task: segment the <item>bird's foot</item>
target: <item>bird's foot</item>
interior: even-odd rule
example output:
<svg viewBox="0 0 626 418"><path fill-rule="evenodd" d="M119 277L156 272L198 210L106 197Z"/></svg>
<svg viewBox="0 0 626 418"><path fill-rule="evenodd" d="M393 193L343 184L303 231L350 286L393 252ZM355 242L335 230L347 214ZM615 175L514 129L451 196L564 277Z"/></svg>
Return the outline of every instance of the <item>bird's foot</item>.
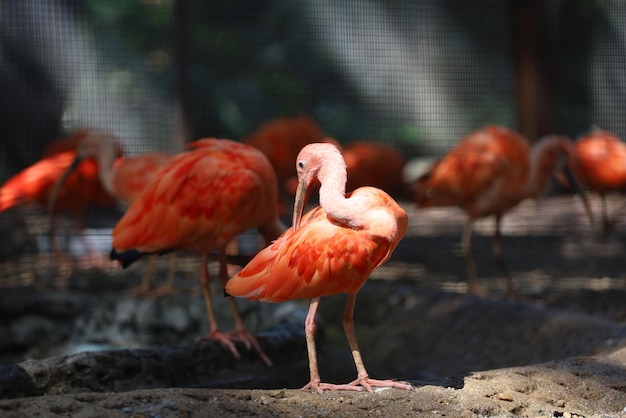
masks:
<svg viewBox="0 0 626 418"><path fill-rule="evenodd" d="M143 296L147 296L150 292L151 294L151 290L149 285L139 285L139 286L129 289L123 294L128 297Z"/></svg>
<svg viewBox="0 0 626 418"><path fill-rule="evenodd" d="M199 337L197 341L204 341L215 340L220 342L229 348L236 360L240 360L241 357L233 341L233 338L227 333L223 333L217 330L213 330L207 336Z"/></svg>
<svg viewBox="0 0 626 418"><path fill-rule="evenodd" d="M335 384L324 383L317 381L311 381L301 389L311 389L321 394L325 390L343 390L360 391L364 389L373 394L373 387L377 387L396 388L406 390L411 390L412 386L409 384L399 382L392 380L382 380L372 379L368 377L358 378L350 383L337 385Z"/></svg>
<svg viewBox="0 0 626 418"><path fill-rule="evenodd" d="M364 388L358 385L346 384L339 384L341 385L319 382L321 381L311 381L301 389L303 390L311 389L315 391L321 395L325 390L343 390L360 391Z"/></svg>
<svg viewBox="0 0 626 418"><path fill-rule="evenodd" d="M382 380L372 379L367 376L363 378L357 378L352 382L347 385L351 386L362 387L366 389L368 392L373 393L373 387L396 388L406 390L410 390L413 388L410 384L398 382L393 380Z"/></svg>
<svg viewBox="0 0 626 418"><path fill-rule="evenodd" d="M162 297L169 296L175 293L175 289L171 286L163 286L146 293L146 297L154 298L158 298Z"/></svg>
<svg viewBox="0 0 626 418"><path fill-rule="evenodd" d="M487 288L480 284L473 282L470 279L470 283L468 284L468 288L467 292L470 294L481 298L485 298L489 296L489 292Z"/></svg>
<svg viewBox="0 0 626 418"><path fill-rule="evenodd" d="M246 329L244 328L242 329L235 330L229 333L230 338L234 341L242 342L246 347L249 351L252 347L256 351L261 358L264 363L269 367L273 367L273 363L267 355L266 355L258 342L257 338Z"/></svg>

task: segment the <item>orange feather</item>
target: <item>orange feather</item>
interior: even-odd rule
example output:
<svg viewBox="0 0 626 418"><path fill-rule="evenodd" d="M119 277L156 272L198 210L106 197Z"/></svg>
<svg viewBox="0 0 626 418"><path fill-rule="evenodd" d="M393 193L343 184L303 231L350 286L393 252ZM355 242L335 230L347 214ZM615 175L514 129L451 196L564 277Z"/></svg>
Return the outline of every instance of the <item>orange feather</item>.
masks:
<svg viewBox="0 0 626 418"><path fill-rule="evenodd" d="M405 189L403 173L406 161L403 155L396 149L386 144L374 141L356 141L347 145L342 152L346 162L348 175L347 190L351 191L363 186L371 186L379 188L393 195L401 195L405 193Z"/></svg>
<svg viewBox="0 0 626 418"><path fill-rule="evenodd" d="M602 216L604 232L610 230L616 219L609 219L606 196L609 192L626 190L626 145L620 138L609 132L600 130L596 130L579 138L574 144L574 153L572 168L577 179L584 187L599 194L602 205Z"/></svg>
<svg viewBox="0 0 626 418"><path fill-rule="evenodd" d="M221 140L206 140L206 143L192 151L174 156L166 167L144 192L141 199L132 205L113 231L113 247L118 251L133 249L143 252L154 252L175 249L183 249L194 252L207 253L228 243L232 238L248 229L269 223L276 215L276 199L270 197L276 195L275 177L271 166L255 149L233 141Z"/></svg>
<svg viewBox="0 0 626 418"><path fill-rule="evenodd" d="M574 142L574 156L573 169L577 178L583 186L599 193L622 190L626 189L626 144L613 134L598 130L583 136Z"/></svg>
<svg viewBox="0 0 626 418"><path fill-rule="evenodd" d="M227 283L227 294L270 302L283 302L288 300L326 296L339 293L354 293L358 291L372 271L386 261L394 250L397 243L368 231L346 228L341 224L330 221L326 212L319 206L303 216L302 225L298 230L290 228L271 245L258 253L252 261ZM403 236L407 226L406 218L400 217L398 236ZM365 193L381 193L378 189L362 188L355 191L356 196Z"/></svg>
<svg viewBox="0 0 626 418"><path fill-rule="evenodd" d="M268 121L244 139L244 142L261 150L268 158L275 170L279 185L296 175L293 162L301 149L309 143L320 142L324 139L325 135L322 129L315 120L305 115L291 117L283 116Z"/></svg>

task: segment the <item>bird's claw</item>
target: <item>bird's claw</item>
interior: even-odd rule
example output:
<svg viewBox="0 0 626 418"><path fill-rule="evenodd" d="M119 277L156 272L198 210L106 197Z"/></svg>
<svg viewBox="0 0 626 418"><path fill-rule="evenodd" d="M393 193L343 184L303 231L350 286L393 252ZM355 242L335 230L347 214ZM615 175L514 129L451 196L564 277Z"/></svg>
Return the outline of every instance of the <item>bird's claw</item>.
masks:
<svg viewBox="0 0 626 418"><path fill-rule="evenodd" d="M219 331L212 331L209 335L198 338L198 341L204 341L215 340L220 342L226 346L232 353L236 360L240 360L241 357L238 351L233 342L232 337L227 334L223 333Z"/></svg>
<svg viewBox="0 0 626 418"><path fill-rule="evenodd" d="M227 346L233 354L236 359L240 360L241 356L235 345L235 342L242 342L249 351L252 347L258 354L264 363L269 367L273 367L273 363L264 352L257 340L255 336L250 333L246 328L225 333L218 331L211 332L208 336L200 337L198 341L216 340Z"/></svg>
<svg viewBox="0 0 626 418"><path fill-rule="evenodd" d="M368 392L373 393L372 387L377 387L396 388L406 390L410 390L413 388L410 384L398 382L393 380L382 380L372 379L368 377L363 378L357 378L352 382L347 385L359 385L367 390Z"/></svg>
<svg viewBox="0 0 626 418"><path fill-rule="evenodd" d="M315 391L321 395L325 390L341 390L362 391L363 387L357 385L345 384L339 385L327 383L317 382L311 381L301 389L304 390L310 389Z"/></svg>
<svg viewBox="0 0 626 418"><path fill-rule="evenodd" d="M393 380L383 380L371 379L368 377L363 378L358 378L347 384L335 385L337 384L324 383L317 381L312 381L310 382L302 388L303 390L310 389L322 394L324 390L342 390L361 391L364 389L371 393L374 392L372 388L377 387L396 388L406 390L410 390L413 388L410 384L398 382Z"/></svg>
<svg viewBox="0 0 626 418"><path fill-rule="evenodd" d="M249 351L252 347L256 351L261 358L264 363L269 367L273 367L273 363L265 353L258 342L257 338L246 329L241 329L235 330L229 333L231 340L240 342L244 344Z"/></svg>

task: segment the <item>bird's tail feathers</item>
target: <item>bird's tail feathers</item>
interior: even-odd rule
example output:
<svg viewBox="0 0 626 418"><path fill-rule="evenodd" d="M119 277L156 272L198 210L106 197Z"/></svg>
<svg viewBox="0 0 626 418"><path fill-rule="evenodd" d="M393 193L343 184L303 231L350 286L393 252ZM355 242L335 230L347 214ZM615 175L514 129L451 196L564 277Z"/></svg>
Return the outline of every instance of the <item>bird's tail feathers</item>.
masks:
<svg viewBox="0 0 626 418"><path fill-rule="evenodd" d="M154 252L141 252L135 249L119 252L113 248L110 254L110 259L118 261L121 263L122 268L126 268L142 257L146 255L156 254L160 256L169 252L169 250Z"/></svg>

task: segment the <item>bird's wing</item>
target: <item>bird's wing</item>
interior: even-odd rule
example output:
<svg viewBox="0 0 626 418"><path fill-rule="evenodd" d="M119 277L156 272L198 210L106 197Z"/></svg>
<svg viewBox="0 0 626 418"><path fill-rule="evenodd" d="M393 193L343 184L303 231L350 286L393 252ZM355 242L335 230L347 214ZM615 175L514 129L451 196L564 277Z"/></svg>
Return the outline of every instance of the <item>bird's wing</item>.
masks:
<svg viewBox="0 0 626 418"><path fill-rule="evenodd" d="M356 292L362 285L373 269L386 260L390 252L390 243L379 237L370 236L363 231L348 229L329 221L324 211L318 207L304 216L302 225L296 232L291 228L287 231L272 244L257 254L254 259L227 283L226 292L233 296L244 297L272 302L329 295L343 292L348 293Z"/></svg>
<svg viewBox="0 0 626 418"><path fill-rule="evenodd" d="M237 234L263 223L258 217L270 212L257 210L261 206L276 202L276 189L267 193L258 174L244 166L224 161L211 151L203 152L201 148L195 151L177 155L167 167L158 173L157 178L151 183L138 200L134 202L115 228L113 246L117 250L135 249L144 252L154 252L178 248L204 252L224 245Z"/></svg>
<svg viewBox="0 0 626 418"><path fill-rule="evenodd" d="M133 202L147 187L161 169L165 167L171 156L163 153L151 153L140 155L136 157L128 159L120 159L116 161L116 169L114 179L114 188L118 198L128 203Z"/></svg>

